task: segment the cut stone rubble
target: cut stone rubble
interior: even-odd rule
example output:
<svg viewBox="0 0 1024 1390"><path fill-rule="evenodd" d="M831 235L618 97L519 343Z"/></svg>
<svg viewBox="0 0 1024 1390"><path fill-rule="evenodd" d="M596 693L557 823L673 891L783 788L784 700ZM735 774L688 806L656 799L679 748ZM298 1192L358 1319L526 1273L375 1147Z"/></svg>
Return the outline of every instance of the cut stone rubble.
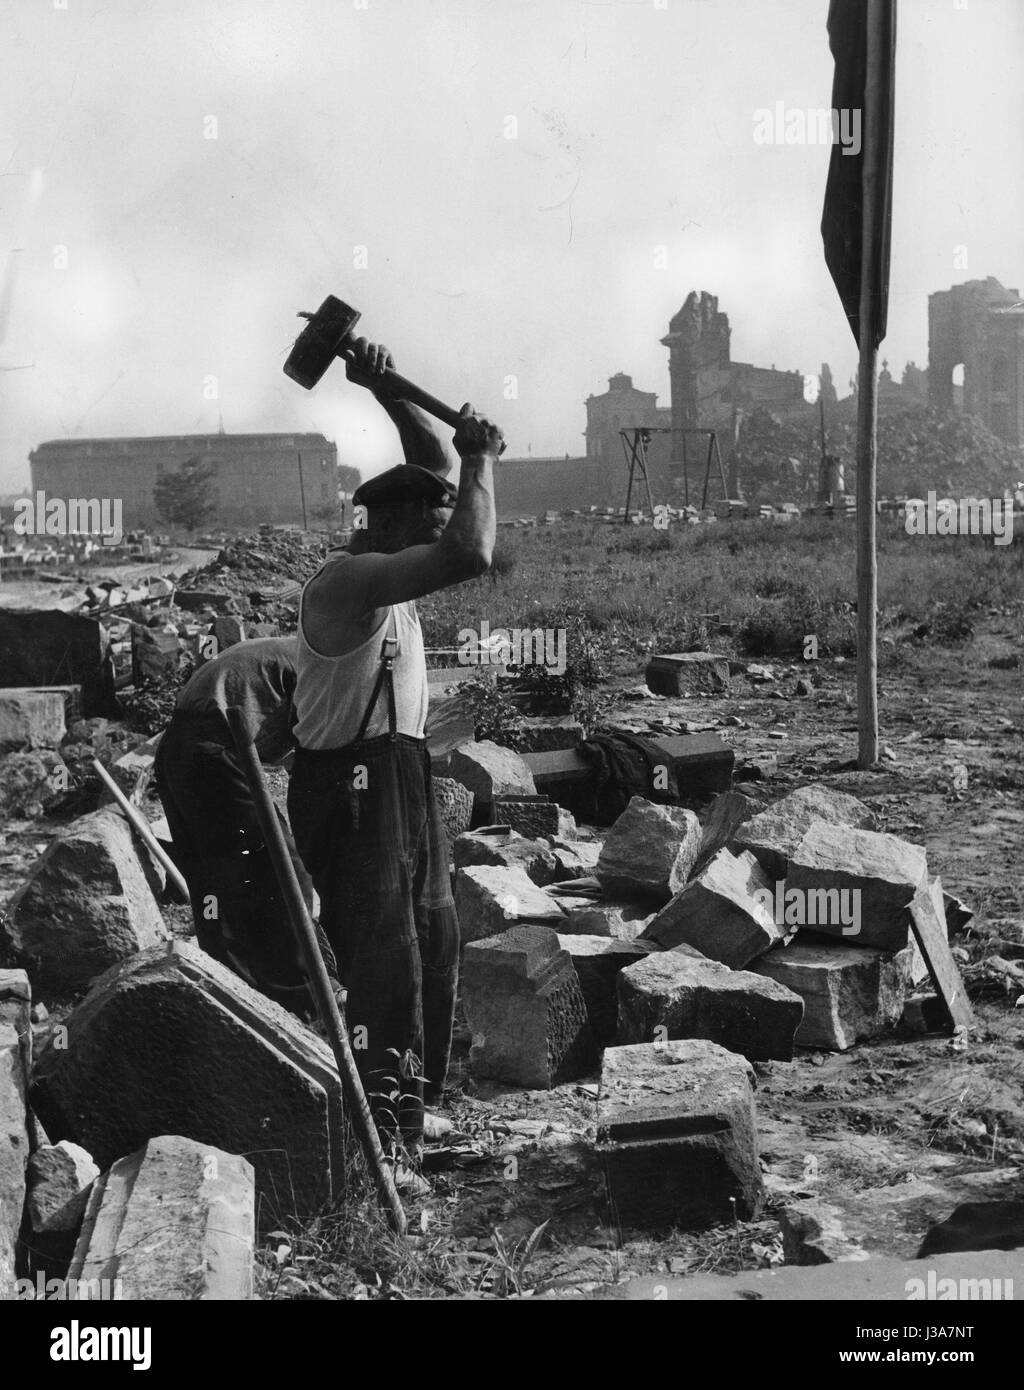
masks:
<svg viewBox="0 0 1024 1390"><path fill-rule="evenodd" d="M779 879L787 876L788 862L815 821L822 820L834 825L841 825L870 830L874 823L873 814L866 805L853 797L818 784L812 784L798 789L740 824L734 833L730 846L735 852L750 850L771 878Z"/></svg>
<svg viewBox="0 0 1024 1390"><path fill-rule="evenodd" d="M132 831L119 812L100 810L74 820L55 839L33 866L29 877L10 900L5 929L14 953L28 964L39 987L65 992L83 987L114 964L167 939L169 935L132 840Z"/></svg>
<svg viewBox="0 0 1024 1390"><path fill-rule="evenodd" d="M596 874L607 894L633 897L646 895L660 902L666 902L683 887L700 847L701 831L696 814L680 807L657 804L633 795L628 805L609 830L599 856Z"/></svg>
<svg viewBox="0 0 1024 1390"><path fill-rule="evenodd" d="M29 1120L26 1100L31 1052L31 1033L29 1019L31 997L28 978L22 970L0 970L0 1301L13 1298L15 1291L15 1255L26 1190L26 1169L29 1153Z"/></svg>
<svg viewBox="0 0 1024 1390"><path fill-rule="evenodd" d="M794 1037L803 1015L802 998L775 981L749 971L736 971L705 957L691 947L682 946L673 950L654 953L624 968L618 976L619 1019L617 1040L623 1045L670 1039L699 1038L708 1040L754 1060L792 1060Z"/></svg>
<svg viewBox="0 0 1024 1390"><path fill-rule="evenodd" d="M252 1158L266 1217L311 1214L342 1193L344 1168L341 1089L332 1052L312 1031L196 947L178 942L173 947L144 952L101 977L68 1019L66 1047L46 1046L38 1060L32 1103L52 1139L70 1138L87 1149L102 1169L155 1136L172 1133Z"/></svg>
<svg viewBox="0 0 1024 1390"><path fill-rule="evenodd" d="M723 849L695 879L691 880L654 918L641 936L667 949L685 944L693 946L707 957L740 970L785 938L787 929L776 925L772 914L755 894L770 887L766 876L750 851L735 855Z"/></svg>
<svg viewBox="0 0 1024 1390"><path fill-rule="evenodd" d="M520 923L547 923L563 925L567 917L556 900L533 882L521 868L504 868L484 866L474 866L457 870L454 897L463 945L496 935Z"/></svg>
<svg viewBox="0 0 1024 1390"><path fill-rule="evenodd" d="M94 1184L68 1276L69 1281L107 1280L121 1300L247 1301L253 1297L253 1259L255 1235L255 1191L253 1165L238 1155L175 1134L153 1137L140 1150L118 1161Z"/></svg>
<svg viewBox="0 0 1024 1390"><path fill-rule="evenodd" d="M909 907L928 870L924 849L894 836L821 821L814 822L790 859L786 887L806 895L815 890L850 895L859 908L858 931L830 921L816 921L815 930L855 944L899 951L909 943Z"/></svg>
<svg viewBox="0 0 1024 1390"><path fill-rule="evenodd" d="M603 1160L613 1219L620 1227L692 1229L739 1219L756 1219L763 1195L757 1148L752 1068L746 1060L708 1040L682 1040L611 1048L604 1052L598 1110L598 1152Z"/></svg>
<svg viewBox="0 0 1024 1390"><path fill-rule="evenodd" d="M476 1075L535 1088L547 1088L587 1074L597 1063L597 1053L588 1020L584 997L568 952L561 948L556 933L545 927L519 925L498 936L470 943L465 950L461 973L462 1003L473 1038L469 1064Z"/></svg>
<svg viewBox="0 0 1024 1390"><path fill-rule="evenodd" d="M767 953L752 966L753 971L786 987L804 1001L804 1015L794 1040L798 1046L836 1051L844 1051L857 1043L892 1031L901 1018L911 980L913 957L910 947L894 953L875 948L842 944L801 931L790 945Z"/></svg>
<svg viewBox="0 0 1024 1390"><path fill-rule="evenodd" d="M616 981L623 968L645 958L647 951L640 945L606 936L558 934L558 943L568 954L576 971L585 1002L591 1030L599 1047L609 1046L616 1038L618 1011Z"/></svg>

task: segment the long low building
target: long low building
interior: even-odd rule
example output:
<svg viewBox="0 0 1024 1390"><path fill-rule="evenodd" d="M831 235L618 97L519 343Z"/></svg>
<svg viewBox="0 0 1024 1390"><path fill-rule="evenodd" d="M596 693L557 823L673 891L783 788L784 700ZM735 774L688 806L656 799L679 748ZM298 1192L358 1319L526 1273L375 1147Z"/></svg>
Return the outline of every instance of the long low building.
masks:
<svg viewBox="0 0 1024 1390"><path fill-rule="evenodd" d="M340 478L336 445L320 433L286 434L215 434L203 435L50 440L39 445L29 456L33 494L43 491L47 498L121 499L124 529L174 529L157 511L153 493L159 477L193 460L211 466L216 509L207 524L219 527L249 527L264 522L314 525L317 512L337 502Z"/></svg>

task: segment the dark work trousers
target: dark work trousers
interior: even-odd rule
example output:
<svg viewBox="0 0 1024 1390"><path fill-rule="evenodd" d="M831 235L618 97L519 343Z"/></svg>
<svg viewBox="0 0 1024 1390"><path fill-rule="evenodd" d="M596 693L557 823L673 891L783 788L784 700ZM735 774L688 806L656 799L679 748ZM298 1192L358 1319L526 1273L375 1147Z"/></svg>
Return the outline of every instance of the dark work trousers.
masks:
<svg viewBox="0 0 1024 1390"><path fill-rule="evenodd" d="M422 1138L424 1103L439 1100L448 1070L458 973L459 929L450 887L446 841L432 795L430 761L425 740L401 734L367 738L330 752L297 750L287 806L297 843L321 899L321 924L337 957L341 981L347 990L345 1013L355 1057L378 1128L387 1139L399 1128L406 1144Z"/></svg>
<svg viewBox="0 0 1024 1390"><path fill-rule="evenodd" d="M258 821L255 804L237 756L227 721L217 714L194 714L176 711L159 744L155 762L155 779L171 832L175 858L188 884L199 946L270 997L303 1015L313 1012L288 915ZM282 815L277 811L307 905L312 906L311 884Z"/></svg>

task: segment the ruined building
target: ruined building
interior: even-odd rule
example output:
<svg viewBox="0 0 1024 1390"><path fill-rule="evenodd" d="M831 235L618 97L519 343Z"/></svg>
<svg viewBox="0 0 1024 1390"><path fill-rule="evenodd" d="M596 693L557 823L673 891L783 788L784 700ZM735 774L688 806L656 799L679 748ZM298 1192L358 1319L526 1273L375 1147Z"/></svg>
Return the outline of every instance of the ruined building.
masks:
<svg viewBox="0 0 1024 1390"><path fill-rule="evenodd" d="M336 445L320 434L223 434L93 439L60 439L43 442L30 455L32 490L45 492L47 498L121 498L124 529L167 529L168 523L158 516L153 498L155 484L161 473L178 471L186 461L197 460L214 468L213 486L218 506L208 524L214 528L252 527L262 522L315 525L316 513L338 499L339 473Z"/></svg>
<svg viewBox="0 0 1024 1390"><path fill-rule="evenodd" d="M724 462L728 468L737 423L752 408L763 404L776 411L805 408L802 373L755 366L731 360L729 320L712 294L691 292L661 341L669 350L671 406L658 406L656 394L636 388L630 375L620 372L610 377L607 392L586 398L586 456L543 459L512 459L502 463L497 504L503 516L604 505L621 506L625 500L629 472L619 430L648 425L673 432L653 435L648 451L649 471L654 501L681 498L684 429L717 429ZM707 447L706 438L690 437L687 444L687 465L691 491L702 484ZM711 495L721 495L717 482Z"/></svg>
<svg viewBox="0 0 1024 1390"><path fill-rule="evenodd" d="M1013 445L1024 447L1024 304L1017 289L1006 289L993 277L964 283L929 296L929 348L928 395L930 404L941 410L961 409L980 418L995 435ZM962 388L955 387L952 374L959 365L963 368Z"/></svg>

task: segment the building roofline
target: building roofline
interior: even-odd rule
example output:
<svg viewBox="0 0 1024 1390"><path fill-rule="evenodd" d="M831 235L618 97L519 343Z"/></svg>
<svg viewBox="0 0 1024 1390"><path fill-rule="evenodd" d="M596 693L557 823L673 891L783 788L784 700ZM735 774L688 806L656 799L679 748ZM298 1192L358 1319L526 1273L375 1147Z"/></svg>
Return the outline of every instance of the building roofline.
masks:
<svg viewBox="0 0 1024 1390"><path fill-rule="evenodd" d="M211 431L199 434L164 436L118 436L65 438L45 440L36 445L36 450L49 447L70 448L83 445L140 444L154 444L172 442L194 442L221 439L236 441L263 439L317 439L336 448L335 443L319 432L292 431L239 433Z"/></svg>

